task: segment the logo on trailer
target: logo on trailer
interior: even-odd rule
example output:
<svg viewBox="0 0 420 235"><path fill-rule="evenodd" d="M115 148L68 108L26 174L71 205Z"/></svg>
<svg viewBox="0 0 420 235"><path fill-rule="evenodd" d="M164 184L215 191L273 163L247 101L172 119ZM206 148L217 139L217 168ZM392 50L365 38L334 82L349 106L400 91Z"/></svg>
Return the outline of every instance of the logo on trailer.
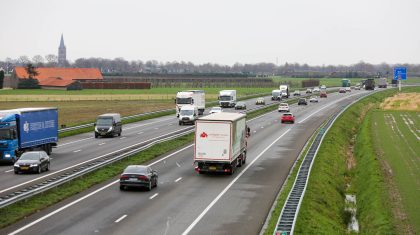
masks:
<svg viewBox="0 0 420 235"><path fill-rule="evenodd" d="M29 131L29 123L26 121L23 125L23 129L27 134Z"/></svg>
<svg viewBox="0 0 420 235"><path fill-rule="evenodd" d="M200 137L203 138L207 138L208 136L208 134L204 132L200 134Z"/></svg>

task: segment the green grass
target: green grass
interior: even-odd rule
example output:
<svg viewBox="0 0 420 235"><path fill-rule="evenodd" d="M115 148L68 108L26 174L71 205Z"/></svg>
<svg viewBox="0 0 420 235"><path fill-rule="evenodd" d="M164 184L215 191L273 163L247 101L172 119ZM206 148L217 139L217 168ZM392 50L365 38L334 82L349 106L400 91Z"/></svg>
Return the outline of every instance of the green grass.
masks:
<svg viewBox="0 0 420 235"><path fill-rule="evenodd" d="M81 177L70 182L52 189L23 201L18 202L4 208L0 209L0 228L3 228L17 221L45 208L83 191L95 185L118 176L127 165L136 164L142 164L170 151L174 150L187 144L193 140L193 133L179 138L158 144L131 157L122 160L111 165L106 166L98 170Z"/></svg>
<svg viewBox="0 0 420 235"><path fill-rule="evenodd" d="M360 234L395 234L394 225L393 227L391 209L389 205L384 175L381 168L381 165L375 153L372 142L371 117L372 112L370 111L366 116L360 127L360 129L357 135L354 151L354 155L356 159L357 165L354 174L354 190L356 191L357 201L357 216L361 229Z"/></svg>
<svg viewBox="0 0 420 235"><path fill-rule="evenodd" d="M385 98L393 95L397 92L396 88L376 93L359 101L346 110L337 120L326 135L315 160L304 198L300 210L295 230L295 234L343 234L347 233L348 214L344 212L345 203L344 198L346 192L356 193L357 199L357 208L360 213L359 220L361 234L383 234L393 233L389 211L386 205L386 201L383 196L387 193L383 187L383 180L377 159L366 154L367 158L362 158L360 154L370 151L371 147L364 141L369 141L366 133L359 129L367 124L363 123L362 114L373 108L377 107ZM351 170L347 170L346 161L347 154L352 138L357 135L355 149L357 162L356 167ZM419 92L419 87L413 88L403 88L404 92ZM352 184L350 190L346 191L347 182ZM375 220L368 216L373 214Z"/></svg>
<svg viewBox="0 0 420 235"><path fill-rule="evenodd" d="M229 89L233 89L237 90L237 96L243 96L252 94L261 93L271 92L274 88L265 88L253 87L249 88L237 87L226 87L224 88L162 88L140 89L88 89L72 91L53 90L33 89L19 89L13 90L9 89L3 90L0 89L0 95L67 95L100 95L104 94L109 95L141 94L160 94L164 96L169 95L174 97L178 91L187 90L204 90L206 94L217 94L221 90Z"/></svg>
<svg viewBox="0 0 420 235"><path fill-rule="evenodd" d="M373 113L371 123L371 130L374 136L372 139L376 151L390 167L392 171L392 179L398 190L402 200L402 205L408 217L408 222L414 230L416 234L420 234L420 205L419 201L420 183L420 147L418 138L420 127L419 112L401 111L378 111ZM404 223L404 221L397 221L395 223ZM409 119L414 123L410 124ZM405 120L401 116L404 115Z"/></svg>

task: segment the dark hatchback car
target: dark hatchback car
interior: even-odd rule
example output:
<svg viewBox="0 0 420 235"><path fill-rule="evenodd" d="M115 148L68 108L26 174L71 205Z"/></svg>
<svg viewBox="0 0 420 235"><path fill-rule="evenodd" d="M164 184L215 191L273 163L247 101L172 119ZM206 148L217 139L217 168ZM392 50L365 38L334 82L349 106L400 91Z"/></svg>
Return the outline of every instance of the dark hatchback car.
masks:
<svg viewBox="0 0 420 235"><path fill-rule="evenodd" d="M157 172L151 169L150 167L141 165L129 165L123 172L120 177L120 190L124 190L130 187L137 187L146 188L149 192L153 187L157 187L158 183L158 177Z"/></svg>
<svg viewBox="0 0 420 235"><path fill-rule="evenodd" d="M244 102L239 102L235 105L235 109L242 109L240 110L245 109L246 109L246 103Z"/></svg>
<svg viewBox="0 0 420 235"><path fill-rule="evenodd" d="M14 173L17 174L21 172L35 172L39 174L40 173L45 170L47 172L50 168L50 159L46 152L42 151L33 151L31 152L27 152L23 153L19 159L14 165Z"/></svg>
<svg viewBox="0 0 420 235"><path fill-rule="evenodd" d="M304 98L300 98L298 101L298 105L307 105L307 100Z"/></svg>

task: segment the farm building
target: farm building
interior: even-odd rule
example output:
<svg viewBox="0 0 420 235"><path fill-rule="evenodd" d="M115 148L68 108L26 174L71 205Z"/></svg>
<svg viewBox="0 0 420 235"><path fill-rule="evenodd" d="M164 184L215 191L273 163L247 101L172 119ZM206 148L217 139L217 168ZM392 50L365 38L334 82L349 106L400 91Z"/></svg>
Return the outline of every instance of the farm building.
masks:
<svg viewBox="0 0 420 235"><path fill-rule="evenodd" d="M38 75L33 78L38 79L39 86L43 89L50 89L69 90L82 89L81 82L84 81L102 81L103 77L99 69L93 68L37 68ZM10 86L13 88L18 88L19 80L28 79L28 74L24 67L15 67L14 73L13 73Z"/></svg>

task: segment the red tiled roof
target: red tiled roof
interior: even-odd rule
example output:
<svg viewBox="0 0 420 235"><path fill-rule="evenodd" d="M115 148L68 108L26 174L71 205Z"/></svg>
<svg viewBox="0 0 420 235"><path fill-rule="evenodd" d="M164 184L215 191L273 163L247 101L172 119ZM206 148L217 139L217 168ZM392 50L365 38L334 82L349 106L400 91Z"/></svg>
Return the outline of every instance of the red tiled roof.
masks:
<svg viewBox="0 0 420 235"><path fill-rule="evenodd" d="M45 86L62 87L66 87L77 81L70 79L65 79L50 77L51 78L40 79L39 81L39 85L41 86Z"/></svg>
<svg viewBox="0 0 420 235"><path fill-rule="evenodd" d="M40 85L44 79L51 78L60 78L64 80L102 80L103 77L99 69L95 68L37 68L36 71L40 74L35 77L39 81ZM24 67L15 67L16 77L20 79L28 78L28 75Z"/></svg>

